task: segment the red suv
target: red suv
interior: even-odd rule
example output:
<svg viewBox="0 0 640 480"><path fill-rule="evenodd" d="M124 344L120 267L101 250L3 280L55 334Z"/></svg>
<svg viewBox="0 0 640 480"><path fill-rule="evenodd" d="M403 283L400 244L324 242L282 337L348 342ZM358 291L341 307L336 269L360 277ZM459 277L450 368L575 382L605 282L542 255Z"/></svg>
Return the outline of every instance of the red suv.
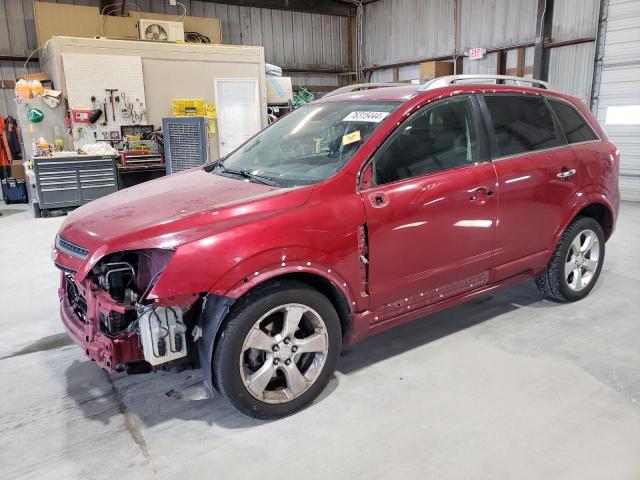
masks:
<svg viewBox="0 0 640 480"><path fill-rule="evenodd" d="M343 348L370 335L483 295L499 287L532 278L547 296L561 302L579 301L595 286L603 264L606 240L612 235L619 205L618 152L584 104L575 98L545 89L502 84L458 84L457 76L422 85L371 89L332 95L295 110L213 164L133 187L87 204L69 216L57 236L53 259L61 272L61 317L70 335L102 369L138 373L182 365L202 367L208 387L221 393L242 413L260 419L289 415L310 403L328 383Z"/></svg>

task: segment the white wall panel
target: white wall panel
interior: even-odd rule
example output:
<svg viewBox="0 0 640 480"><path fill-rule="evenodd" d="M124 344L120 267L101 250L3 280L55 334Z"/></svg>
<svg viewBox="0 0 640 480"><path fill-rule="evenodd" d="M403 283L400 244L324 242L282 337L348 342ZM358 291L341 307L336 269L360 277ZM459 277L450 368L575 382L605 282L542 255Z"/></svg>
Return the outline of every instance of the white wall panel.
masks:
<svg viewBox="0 0 640 480"><path fill-rule="evenodd" d="M630 124L624 125L607 123L607 112L610 107L619 107L640 105L640 0L609 0L605 37L604 55L597 102L597 116L611 140L618 146L621 156L620 186L623 198L640 201L640 118L630 118Z"/></svg>

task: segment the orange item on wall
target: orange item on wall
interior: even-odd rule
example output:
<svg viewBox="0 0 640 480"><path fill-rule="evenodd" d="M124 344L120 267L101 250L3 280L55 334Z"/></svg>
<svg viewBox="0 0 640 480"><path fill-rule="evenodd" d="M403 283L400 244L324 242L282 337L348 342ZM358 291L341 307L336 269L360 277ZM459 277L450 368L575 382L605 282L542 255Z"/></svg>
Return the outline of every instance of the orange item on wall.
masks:
<svg viewBox="0 0 640 480"><path fill-rule="evenodd" d="M0 116L0 167L10 167L11 163L12 157L11 151L9 147L8 141L4 133L4 129L5 123L4 117Z"/></svg>

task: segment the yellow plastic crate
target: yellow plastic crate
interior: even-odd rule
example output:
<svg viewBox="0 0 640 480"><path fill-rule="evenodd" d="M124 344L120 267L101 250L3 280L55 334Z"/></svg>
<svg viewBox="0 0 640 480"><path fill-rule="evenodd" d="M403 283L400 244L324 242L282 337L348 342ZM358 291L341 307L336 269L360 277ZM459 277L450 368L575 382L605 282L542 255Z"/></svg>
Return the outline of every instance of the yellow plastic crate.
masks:
<svg viewBox="0 0 640 480"><path fill-rule="evenodd" d="M187 116L206 116L206 102L202 99L172 99L172 114L174 117Z"/></svg>

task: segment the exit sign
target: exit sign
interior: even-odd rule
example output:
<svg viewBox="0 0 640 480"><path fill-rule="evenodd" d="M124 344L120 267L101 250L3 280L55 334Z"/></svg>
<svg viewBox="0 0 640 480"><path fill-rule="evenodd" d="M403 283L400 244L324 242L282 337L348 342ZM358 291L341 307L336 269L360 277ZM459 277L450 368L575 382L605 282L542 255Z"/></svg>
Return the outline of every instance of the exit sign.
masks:
<svg viewBox="0 0 640 480"><path fill-rule="evenodd" d="M469 59L472 60L478 60L483 58L485 53L486 53L486 50L482 48L473 48L469 50L468 55Z"/></svg>

